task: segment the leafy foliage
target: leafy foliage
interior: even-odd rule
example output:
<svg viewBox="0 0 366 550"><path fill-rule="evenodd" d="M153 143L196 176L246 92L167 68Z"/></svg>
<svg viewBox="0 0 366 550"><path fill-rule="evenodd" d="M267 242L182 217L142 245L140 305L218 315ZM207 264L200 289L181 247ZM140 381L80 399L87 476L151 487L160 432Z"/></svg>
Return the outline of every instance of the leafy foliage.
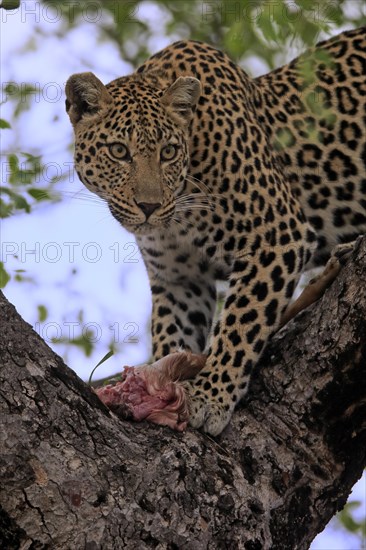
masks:
<svg viewBox="0 0 366 550"><path fill-rule="evenodd" d="M102 0L88 4L88 16L90 20L94 17L106 37L118 45L123 59L136 67L150 54L147 47L155 33L154 24L149 23L146 13L147 6L159 8L164 35L172 39L189 38L206 41L224 49L236 62L242 62L247 56L256 56L265 61L270 69L278 65L277 59L282 55L285 46L291 45L296 41L300 46L312 46L318 41L320 32L327 33L341 25L360 26L366 23L366 16L363 10L362 2L353 3L351 16L344 9L347 0L323 3L316 0L298 0L290 2L283 0L270 1L256 0L228 0L218 1L178 0L155 0L151 2L136 1L118 2L114 0ZM74 26L86 19L85 3L73 3L72 17L69 5L61 0L43 0L46 4L51 5L60 11L69 25Z"/></svg>
<svg viewBox="0 0 366 550"><path fill-rule="evenodd" d="M364 503L354 500L356 501L350 501L346 504L341 512L337 516L337 520L341 526L351 533L359 536L360 542L365 541L366 537L366 525L365 516L361 519L356 519L355 512L362 510Z"/></svg>
<svg viewBox="0 0 366 550"><path fill-rule="evenodd" d="M0 199L0 217L5 218L19 211L30 213L32 208L35 204L45 200L50 201L55 200L56 196L52 194L51 189L54 182L51 182L48 189L33 186L40 180L44 167L41 162L41 157L25 153L18 154L10 153L2 167L3 173L6 177L4 183L0 188L2 196Z"/></svg>

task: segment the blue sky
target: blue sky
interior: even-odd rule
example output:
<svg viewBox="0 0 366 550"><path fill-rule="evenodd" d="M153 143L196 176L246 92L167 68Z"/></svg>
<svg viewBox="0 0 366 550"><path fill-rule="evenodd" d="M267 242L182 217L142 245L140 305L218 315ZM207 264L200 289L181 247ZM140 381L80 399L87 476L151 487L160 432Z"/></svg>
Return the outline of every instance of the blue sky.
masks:
<svg viewBox="0 0 366 550"><path fill-rule="evenodd" d="M23 269L38 282L9 283L4 292L21 314L48 342L54 336L66 337L90 329L95 332L96 350L89 359L79 350L68 350L65 360L83 379L87 379L92 368L107 351L110 340L114 339L119 352L99 369L98 377L119 372L124 364L137 364L148 360L150 352L148 329L151 304L147 276L133 237L113 220L104 204L83 188L72 170L72 130L64 109L64 84L71 73L92 70L104 82L132 71L131 66L120 59L117 48L112 44L102 40L97 26L86 13L81 24L66 32L61 18L53 10L44 11L40 2L27 1L19 10L10 13L0 9L2 82L32 83L38 89L30 110L24 112L18 120L13 120L14 104L10 101L2 106L2 117L12 122L12 130L1 131L2 152L22 151L42 153L47 169L43 174L44 182L62 171L69 174L58 188L62 201L54 205L38 206L31 215L19 214L1 223L1 251L7 270ZM155 32L149 47L153 52L180 36L165 37L163 32L166 15L149 1L140 6L139 16L151 24ZM362 547L357 539L328 528L312 545L312 550L357 550ZM259 74L267 69L263 63L251 58L248 62L250 73ZM47 307L49 314L45 322L37 325L37 306L41 304ZM356 485L354 498L364 501L366 489L365 478ZM66 350L57 345L54 350L61 354ZM7 172L2 158L2 173ZM85 315L80 319L81 309Z"/></svg>

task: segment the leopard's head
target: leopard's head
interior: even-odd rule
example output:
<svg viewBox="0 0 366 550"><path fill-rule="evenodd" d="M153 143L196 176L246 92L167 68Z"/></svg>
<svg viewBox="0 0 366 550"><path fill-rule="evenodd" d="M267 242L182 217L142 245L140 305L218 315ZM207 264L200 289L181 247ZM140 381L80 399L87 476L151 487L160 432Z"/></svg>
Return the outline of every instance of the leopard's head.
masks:
<svg viewBox="0 0 366 550"><path fill-rule="evenodd" d="M174 216L177 198L184 187L190 162L189 153L189 127L200 92L200 82L192 77L180 77L170 85L161 74L149 73L120 78L105 86L93 73L82 73L71 76L66 85L66 108L75 132L75 168L81 180L87 188L106 200L113 216L127 229L137 234L147 233L155 228L167 227Z"/></svg>

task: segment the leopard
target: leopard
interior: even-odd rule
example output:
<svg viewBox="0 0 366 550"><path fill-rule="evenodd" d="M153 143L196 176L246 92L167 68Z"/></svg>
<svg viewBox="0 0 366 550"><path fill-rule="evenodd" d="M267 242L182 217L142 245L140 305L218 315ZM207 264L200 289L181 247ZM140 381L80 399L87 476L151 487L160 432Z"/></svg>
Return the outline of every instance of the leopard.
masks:
<svg viewBox="0 0 366 550"><path fill-rule="evenodd" d="M105 85L92 72L73 74L66 83L66 109L75 133L75 170L85 186L106 202L113 217L136 238L148 275L152 298L151 336L154 360L167 357L179 350L207 355L202 369L188 385L190 425L216 437L228 424L236 406L247 393L252 374L291 299L302 272L311 267L324 265L335 247L349 244L366 231L366 77L366 27L350 30L324 40L289 63L257 78L251 77L224 52L211 45L195 40L180 40L154 54L132 74L120 77ZM226 291L217 315L218 285L225 280Z"/></svg>

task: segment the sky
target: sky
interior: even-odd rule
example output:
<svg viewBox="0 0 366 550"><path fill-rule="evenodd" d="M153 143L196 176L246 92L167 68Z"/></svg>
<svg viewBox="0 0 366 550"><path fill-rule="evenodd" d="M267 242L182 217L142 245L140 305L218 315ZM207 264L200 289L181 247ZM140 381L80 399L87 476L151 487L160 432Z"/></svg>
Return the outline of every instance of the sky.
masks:
<svg viewBox="0 0 366 550"><path fill-rule="evenodd" d="M149 360L150 353L149 322L151 302L147 276L140 254L133 238L112 218L103 202L83 188L73 170L71 126L64 110L64 84L71 73L93 70L104 83L132 71L132 66L120 59L116 46L102 39L95 20L86 12L80 24L66 32L60 14L38 2L30 0L12 13L0 9L2 82L16 82L19 87L32 82L36 89L31 107L17 119L13 119L14 104L9 100L2 105L1 116L11 122L12 130L2 130L0 135L2 152L22 151L42 153L46 167L41 177L43 182L49 182L53 176L66 173L67 177L57 188L62 200L54 205L38 205L31 215L19 214L1 222L1 256L8 271L25 270L24 276L32 280L21 282L11 281L5 289L5 294L23 316L81 378L87 379L92 369L108 350L109 344L112 340L119 351L99 368L97 378L119 372L124 365L135 365ZM150 1L140 5L139 17L149 22L155 31L149 47L151 51L157 51L180 36L164 36L165 14ZM313 542L312 550L358 550L363 548L358 539L333 528L329 528ZM95 350L90 358L81 351L52 344L52 337L69 338L90 330L94 333ZM264 63L250 58L249 69L252 74L260 74L266 70ZM364 478L355 487L354 498L365 502L366 487ZM38 305L47 306L48 316L43 323L38 322ZM7 172L6 160L2 157L2 180ZM360 516L366 516L362 506L359 511ZM2 101L7 99L2 91Z"/></svg>

